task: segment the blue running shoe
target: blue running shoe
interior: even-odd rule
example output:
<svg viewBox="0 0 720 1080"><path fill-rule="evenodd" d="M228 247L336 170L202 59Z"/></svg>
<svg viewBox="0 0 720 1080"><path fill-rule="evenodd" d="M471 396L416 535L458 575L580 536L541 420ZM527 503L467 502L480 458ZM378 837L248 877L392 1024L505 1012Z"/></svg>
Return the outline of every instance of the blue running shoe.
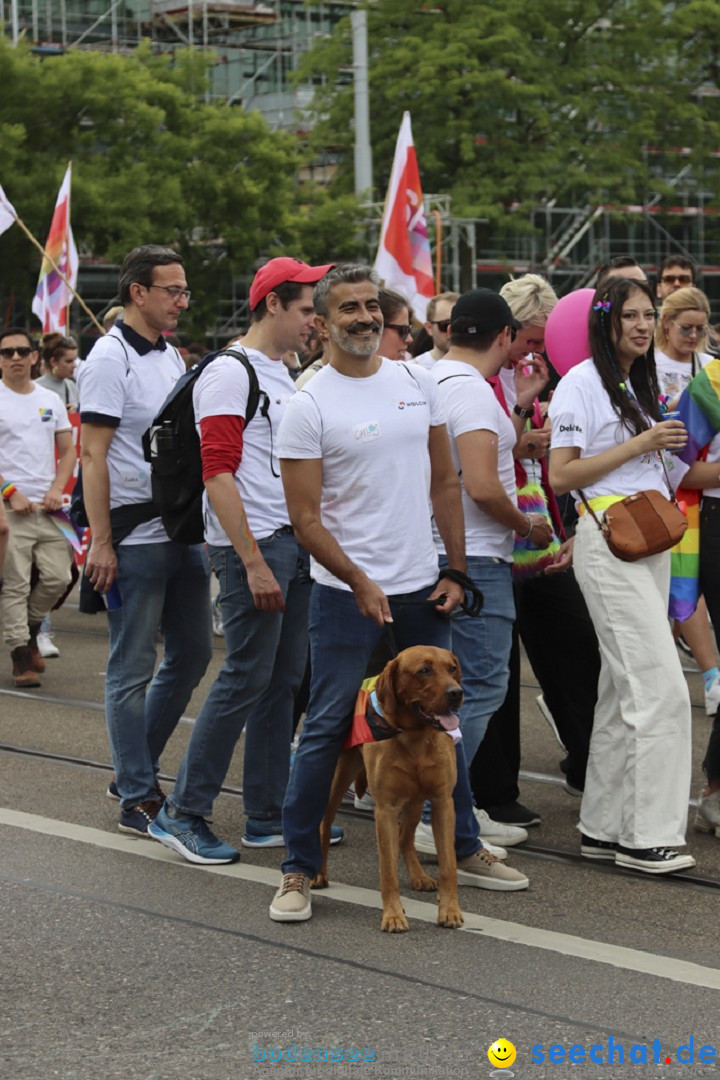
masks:
<svg viewBox="0 0 720 1080"><path fill-rule="evenodd" d="M250 848L269 848L284 847L285 843L282 833L282 824L278 821L264 821L248 818L246 829L241 841L244 846ZM331 829L331 845L339 844L344 839L344 831L341 827L333 825Z"/></svg>
<svg viewBox="0 0 720 1080"><path fill-rule="evenodd" d="M160 801L151 799L137 804L129 808L122 808L118 825L118 831L142 837L147 837L149 833L149 827L162 805Z"/></svg>
<svg viewBox="0 0 720 1080"><path fill-rule="evenodd" d="M161 843L182 855L187 860L194 864L211 865L232 863L240 860L240 852L216 837L201 817L172 818L168 813L164 804L148 828L148 834Z"/></svg>

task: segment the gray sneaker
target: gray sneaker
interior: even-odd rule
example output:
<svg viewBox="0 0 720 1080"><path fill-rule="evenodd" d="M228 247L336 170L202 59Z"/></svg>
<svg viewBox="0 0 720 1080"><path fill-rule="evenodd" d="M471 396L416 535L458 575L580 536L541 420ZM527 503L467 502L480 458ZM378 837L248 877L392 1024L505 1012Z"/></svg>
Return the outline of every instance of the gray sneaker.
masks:
<svg viewBox="0 0 720 1080"><path fill-rule="evenodd" d="M482 849L469 856L457 862L458 884L472 886L494 891L519 891L529 887L529 879L516 869L507 866L486 850Z"/></svg>
<svg viewBox="0 0 720 1080"><path fill-rule="evenodd" d="M309 920L312 914L310 890L310 878L300 873L290 873L284 875L281 884L274 897L269 909L270 920L281 922L304 921Z"/></svg>

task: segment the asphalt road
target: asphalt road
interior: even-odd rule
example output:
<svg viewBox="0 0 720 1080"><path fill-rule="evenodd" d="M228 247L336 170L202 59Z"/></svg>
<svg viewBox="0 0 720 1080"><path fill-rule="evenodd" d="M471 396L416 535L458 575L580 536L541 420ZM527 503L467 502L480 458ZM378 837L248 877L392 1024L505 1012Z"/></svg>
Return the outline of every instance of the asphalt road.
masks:
<svg viewBox="0 0 720 1080"><path fill-rule="evenodd" d="M381 934L374 828L370 817L343 811L346 842L332 851L331 890L314 896L314 919L294 925L272 923L267 913L283 851L246 851L236 867L194 868L154 842L132 839L117 833L118 807L103 794L110 774L102 701L107 644L104 616L87 617L68 606L53 618L61 659L49 661L41 690L13 692L8 661L0 675L0 1067L2 1079L263 1080L267 1077L449 1078L598 1076L715 1076L708 1046L720 1050L720 973L717 969L720 840L688 831L698 869L681 880L652 879L578 861L577 801L563 791L558 765L562 753L536 706L533 673L523 665L523 765L522 800L542 813L542 824L510 859L532 879L529 891L506 894L462 887L463 931L436 927L433 897L404 890L412 931L394 936ZM238 846L243 829L240 742L213 825L223 838ZM217 638L213 664L166 751L162 773L173 776L191 727L223 654ZM689 673L693 708L695 795L709 725L701 706L701 679ZM487 1049L499 1037L514 1043L518 1057L509 1067L493 1068ZM677 1055L695 1059L683 1072Z"/></svg>

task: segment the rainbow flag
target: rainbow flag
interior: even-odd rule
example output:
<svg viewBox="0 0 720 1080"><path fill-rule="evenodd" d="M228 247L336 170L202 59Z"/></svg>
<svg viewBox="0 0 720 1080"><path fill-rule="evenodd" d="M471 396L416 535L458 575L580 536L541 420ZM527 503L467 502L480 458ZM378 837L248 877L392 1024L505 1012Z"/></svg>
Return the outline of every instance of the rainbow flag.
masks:
<svg viewBox="0 0 720 1080"><path fill-rule="evenodd" d="M720 429L720 359L708 363L691 381L679 399L677 411L688 432L688 444L677 456L687 464L705 457L704 450ZM698 584L700 533L700 506L702 491L679 488L677 496L688 518L688 528L681 542L671 550L671 576L669 616L683 622L692 615L697 605L699 590Z"/></svg>
<svg viewBox="0 0 720 1080"><path fill-rule="evenodd" d="M671 577L668 616L682 622L689 618L694 612L698 604L699 589L700 505L702 494L701 490L680 488L676 493L678 501L688 520L688 527L681 541L671 549Z"/></svg>
<svg viewBox="0 0 720 1080"><path fill-rule="evenodd" d="M70 221L71 164L69 164L58 195L46 245L35 296L32 303L32 311L42 323L44 333L55 331L67 333L69 329L67 318L69 305L73 295L53 266L53 261L75 289L78 270L78 255L73 236Z"/></svg>
<svg viewBox="0 0 720 1080"><path fill-rule="evenodd" d="M700 452L720 430L720 360L712 360L694 377L680 397L677 407L679 418L685 425L689 436L687 445L677 456L687 464L692 464L697 458Z"/></svg>

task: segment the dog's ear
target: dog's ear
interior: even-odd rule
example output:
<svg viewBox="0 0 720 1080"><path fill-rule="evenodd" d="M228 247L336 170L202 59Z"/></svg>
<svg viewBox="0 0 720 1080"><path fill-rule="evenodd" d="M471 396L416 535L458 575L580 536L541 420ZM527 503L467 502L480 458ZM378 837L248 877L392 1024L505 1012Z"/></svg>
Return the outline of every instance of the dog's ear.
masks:
<svg viewBox="0 0 720 1080"><path fill-rule="evenodd" d="M397 710L396 682L399 666L397 657L387 663L379 677L376 686L376 691L379 703L385 714L394 714Z"/></svg>
<svg viewBox="0 0 720 1080"><path fill-rule="evenodd" d="M457 657L454 653L451 653L454 662L457 667L458 671L457 681L461 683L462 677L462 671L460 663Z"/></svg>

